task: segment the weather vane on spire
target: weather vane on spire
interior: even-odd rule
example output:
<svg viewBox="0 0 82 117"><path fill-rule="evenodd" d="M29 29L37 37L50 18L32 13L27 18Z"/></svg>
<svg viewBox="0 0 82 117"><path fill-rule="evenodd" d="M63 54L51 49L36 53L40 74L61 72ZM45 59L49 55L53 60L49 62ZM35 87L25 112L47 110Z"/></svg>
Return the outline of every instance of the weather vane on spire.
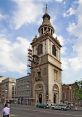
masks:
<svg viewBox="0 0 82 117"><path fill-rule="evenodd" d="M48 12L48 8L46 3L45 13L47 14Z"/></svg>

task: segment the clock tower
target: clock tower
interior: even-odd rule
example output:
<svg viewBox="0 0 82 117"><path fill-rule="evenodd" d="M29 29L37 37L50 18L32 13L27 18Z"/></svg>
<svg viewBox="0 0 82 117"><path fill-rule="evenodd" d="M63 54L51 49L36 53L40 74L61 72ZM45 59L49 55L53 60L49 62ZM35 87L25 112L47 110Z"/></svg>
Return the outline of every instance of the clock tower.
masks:
<svg viewBox="0 0 82 117"><path fill-rule="evenodd" d="M45 12L42 18L43 18L42 24L40 26L38 30L39 34L38 38L37 36L33 39L31 44L32 46L32 54L34 57L34 62L32 64L32 95L35 101L35 103L39 102L40 103L60 103L60 102L62 99L62 90L61 73L62 69L61 68L60 51L61 47L60 43L57 38L58 37L54 38L53 35L56 32L51 24L50 19L50 14L49 16L47 9L47 5L45 11Z"/></svg>

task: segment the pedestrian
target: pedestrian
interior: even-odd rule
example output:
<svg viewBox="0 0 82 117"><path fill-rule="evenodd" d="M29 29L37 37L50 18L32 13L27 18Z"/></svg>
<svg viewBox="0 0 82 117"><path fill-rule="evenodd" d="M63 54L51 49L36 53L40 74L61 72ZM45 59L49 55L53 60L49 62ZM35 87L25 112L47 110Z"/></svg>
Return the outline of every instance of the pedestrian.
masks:
<svg viewBox="0 0 82 117"><path fill-rule="evenodd" d="M10 113L10 108L9 108L7 103L6 103L2 111L3 117L9 117Z"/></svg>
<svg viewBox="0 0 82 117"><path fill-rule="evenodd" d="M79 104L75 103L75 108L76 112L78 109L78 105Z"/></svg>

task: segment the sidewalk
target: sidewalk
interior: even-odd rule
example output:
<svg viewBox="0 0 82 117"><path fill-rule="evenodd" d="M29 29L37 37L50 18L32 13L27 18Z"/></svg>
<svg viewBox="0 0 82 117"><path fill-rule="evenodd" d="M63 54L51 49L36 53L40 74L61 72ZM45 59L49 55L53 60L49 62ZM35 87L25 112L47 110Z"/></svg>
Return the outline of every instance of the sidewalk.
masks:
<svg viewBox="0 0 82 117"><path fill-rule="evenodd" d="M77 111L82 111L82 107L75 107L70 110Z"/></svg>
<svg viewBox="0 0 82 117"><path fill-rule="evenodd" d="M82 107L78 107L77 110L82 111Z"/></svg>

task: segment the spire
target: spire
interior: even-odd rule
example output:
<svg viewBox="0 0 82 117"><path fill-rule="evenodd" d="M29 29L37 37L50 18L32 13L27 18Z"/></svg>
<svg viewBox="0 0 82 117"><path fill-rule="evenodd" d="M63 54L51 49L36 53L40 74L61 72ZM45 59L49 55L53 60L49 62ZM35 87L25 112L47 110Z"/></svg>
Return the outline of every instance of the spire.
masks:
<svg viewBox="0 0 82 117"><path fill-rule="evenodd" d="M45 14L48 14L48 8L46 3Z"/></svg>
<svg viewBox="0 0 82 117"><path fill-rule="evenodd" d="M40 36L44 34L48 33L52 35L53 35L54 31L54 29L52 25L51 24L50 19L50 15L48 13L48 8L46 3L45 11L43 17L42 16L43 20L42 25L40 26L38 30L40 35Z"/></svg>
<svg viewBox="0 0 82 117"><path fill-rule="evenodd" d="M48 7L46 3L45 11L43 16L43 20L47 17L50 21L50 17L48 13Z"/></svg>

